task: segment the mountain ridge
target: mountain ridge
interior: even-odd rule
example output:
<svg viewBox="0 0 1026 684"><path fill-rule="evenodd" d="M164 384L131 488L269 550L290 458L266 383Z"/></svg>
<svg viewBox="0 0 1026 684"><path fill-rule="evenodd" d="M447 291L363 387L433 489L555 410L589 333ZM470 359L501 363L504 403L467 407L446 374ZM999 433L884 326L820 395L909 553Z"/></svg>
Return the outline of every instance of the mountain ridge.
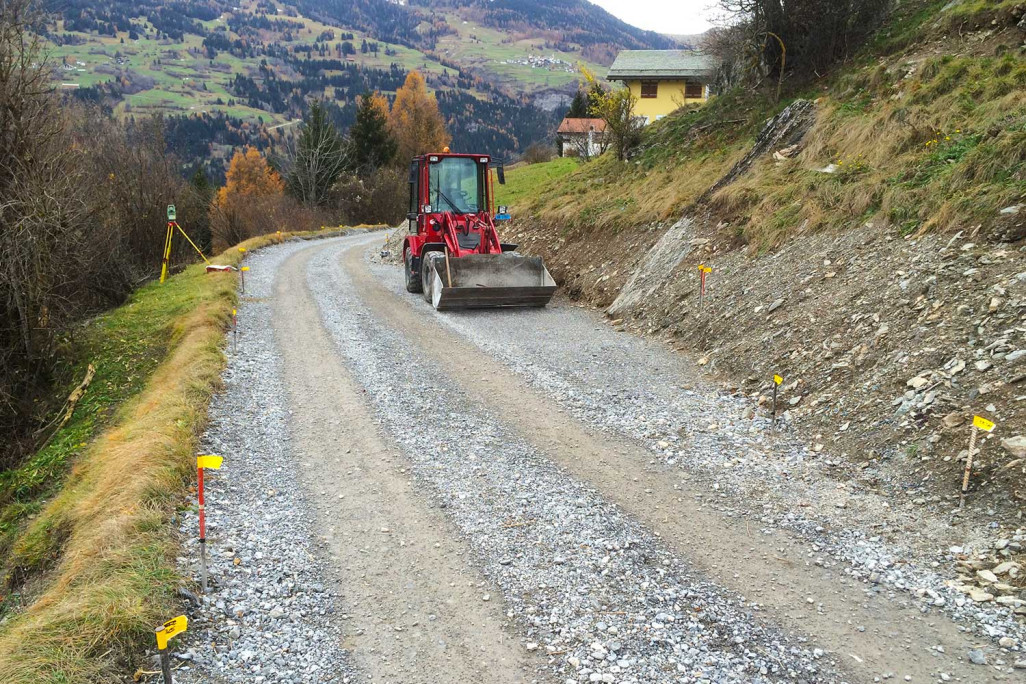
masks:
<svg viewBox="0 0 1026 684"><path fill-rule="evenodd" d="M509 158L552 133L558 112L554 112L576 87L580 63L599 75L621 47L666 47L671 39L630 26L585 0L563 0L543 6L536 0L503 0L497 5L476 0L424 0L404 5L378 0L241 0L237 5L217 0L139 0L105 0L101 3L71 0L50 15L45 30L61 83L81 99L104 104L125 119L158 112L176 118L205 118L184 127L210 137L189 141L178 151L189 165L204 160L219 178L230 147L227 140L267 144L260 130L299 119L312 99L325 100L333 119L343 129L353 122L356 97L370 89L392 94L407 70L421 70L433 91L451 94L439 99L457 143ZM171 121L171 128L182 128L183 122ZM172 129L173 140L186 137Z"/></svg>

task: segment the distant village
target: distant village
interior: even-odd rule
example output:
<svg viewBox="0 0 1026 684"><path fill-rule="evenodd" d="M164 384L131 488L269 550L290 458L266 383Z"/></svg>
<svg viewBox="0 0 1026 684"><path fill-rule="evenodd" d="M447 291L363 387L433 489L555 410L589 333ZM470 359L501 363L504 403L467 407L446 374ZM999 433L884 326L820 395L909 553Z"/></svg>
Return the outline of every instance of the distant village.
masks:
<svg viewBox="0 0 1026 684"><path fill-rule="evenodd" d="M527 66L531 68L544 69L551 71L562 71L572 73L576 72L576 67L568 61L552 56L546 57L538 55L530 55L525 57L513 58L504 60L500 63Z"/></svg>

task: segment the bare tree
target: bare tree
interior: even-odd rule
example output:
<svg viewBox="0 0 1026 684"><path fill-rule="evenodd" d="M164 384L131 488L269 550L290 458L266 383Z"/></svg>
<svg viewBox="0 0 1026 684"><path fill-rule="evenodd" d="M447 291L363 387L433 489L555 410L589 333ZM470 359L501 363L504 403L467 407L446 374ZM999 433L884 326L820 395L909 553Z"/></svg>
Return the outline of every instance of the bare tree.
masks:
<svg viewBox="0 0 1026 684"><path fill-rule="evenodd" d="M29 0L0 0L0 433L11 436L0 448L0 468L10 464L12 442L31 446L30 429L44 403L35 402L55 379L56 343L63 332L90 313L121 302L140 280L156 272L159 265L164 206L170 203L189 204L175 160L167 154L158 121L147 121L130 133L108 117L93 110L60 101L53 85L53 75L36 30L40 20Z"/></svg>
<svg viewBox="0 0 1026 684"><path fill-rule="evenodd" d="M286 182L286 190L300 202L315 206L323 206L326 202L331 188L350 167L350 147L328 119L324 107L315 101L298 135L284 138L284 155L280 163Z"/></svg>
<svg viewBox="0 0 1026 684"><path fill-rule="evenodd" d="M792 73L803 79L823 74L830 65L850 57L882 20L891 4L889 0L720 0L720 5L727 16L728 27L714 32L705 47L721 56L729 73L728 79L736 82L740 76L767 76L779 83L785 73Z"/></svg>
<svg viewBox="0 0 1026 684"><path fill-rule="evenodd" d="M590 130L581 134L571 136L568 141L574 155L585 161L589 161L596 156L601 156L609 147L610 136L605 135L604 131L597 131L592 127Z"/></svg>

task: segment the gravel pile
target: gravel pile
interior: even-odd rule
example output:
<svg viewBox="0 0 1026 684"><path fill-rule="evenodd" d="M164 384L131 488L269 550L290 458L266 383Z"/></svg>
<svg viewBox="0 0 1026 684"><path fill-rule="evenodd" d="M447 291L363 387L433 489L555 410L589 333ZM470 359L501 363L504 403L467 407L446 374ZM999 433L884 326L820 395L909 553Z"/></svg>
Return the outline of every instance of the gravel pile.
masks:
<svg viewBox="0 0 1026 684"><path fill-rule="evenodd" d="M451 380L417 357L416 345L382 326L361 304L339 262L342 245L323 250L311 260L307 278L332 337L390 433L409 457L419 480L453 520L479 558L478 563L501 588L511 616L524 625L524 648L550 653L553 670L566 682L822 682L838 680L822 651L794 641L754 618L745 602L696 577L689 568L619 510L562 472L511 431L468 403Z"/></svg>
<svg viewBox="0 0 1026 684"><path fill-rule="evenodd" d="M329 574L317 556L309 523L310 515L298 489L290 445L287 397L281 377L281 364L272 331L270 301L277 267L290 255L310 244L294 242L253 253L245 260L250 269L238 311L239 331L237 351L228 344L228 365L223 377L226 390L215 398L210 411L211 424L203 440L204 451L224 456L222 470L207 473L207 520L211 590L191 606L189 630L175 642L176 682L314 683L356 681L340 643L339 616ZM179 559L183 572L199 580L198 522L195 509L188 511L181 526L187 556Z"/></svg>
<svg viewBox="0 0 1026 684"><path fill-rule="evenodd" d="M751 411L752 401L720 391L698 378L682 357L649 340L617 332L595 314L562 302L543 310L448 312L438 318L526 379L584 423L644 445L659 461L685 469L708 488L696 497L729 516L742 516L761 524L764 530L785 527L813 541L817 552L847 566L844 572L874 592L891 590L915 599L925 614L938 609L967 624L976 633L999 643L1026 644L1025 610L1018 603L1002 605L974 601L963 583L955 580L955 562L991 549L993 530L967 529L959 546L937 549L936 540L953 534L946 521L908 513L908 506L891 506L887 496L865 486L835 458L799 443L790 435L775 430L770 420ZM403 286L397 269L372 264L372 270L398 293ZM1020 530L1004 540L1021 547L1025 539ZM526 338L524 331L544 331L543 335Z"/></svg>

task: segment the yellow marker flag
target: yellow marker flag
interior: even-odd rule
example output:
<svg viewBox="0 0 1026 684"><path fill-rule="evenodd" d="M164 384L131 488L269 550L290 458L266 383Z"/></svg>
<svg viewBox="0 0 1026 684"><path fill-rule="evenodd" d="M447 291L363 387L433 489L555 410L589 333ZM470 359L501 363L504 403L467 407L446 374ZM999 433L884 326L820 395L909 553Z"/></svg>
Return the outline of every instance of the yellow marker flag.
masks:
<svg viewBox="0 0 1026 684"><path fill-rule="evenodd" d="M246 248L242 247L239 247L238 250L241 254L242 253L246 252Z"/></svg>
<svg viewBox="0 0 1026 684"><path fill-rule="evenodd" d="M201 455L197 457L197 467L200 468L218 470L221 466L223 461L223 457L216 455Z"/></svg>
<svg viewBox="0 0 1026 684"><path fill-rule="evenodd" d="M249 267L247 266L243 266L241 269L241 271L249 271Z"/></svg>
<svg viewBox="0 0 1026 684"><path fill-rule="evenodd" d="M165 650L169 640L178 634L187 631L188 620L185 615L181 615L166 622L159 628L156 629L156 636L159 650Z"/></svg>
<svg viewBox="0 0 1026 684"><path fill-rule="evenodd" d="M973 426L979 429L987 432L991 432L995 428L995 423L984 418L980 416L974 416L973 421Z"/></svg>
<svg viewBox="0 0 1026 684"><path fill-rule="evenodd" d="M783 378L779 375L774 375L773 378L775 384L778 385L782 384Z"/></svg>

